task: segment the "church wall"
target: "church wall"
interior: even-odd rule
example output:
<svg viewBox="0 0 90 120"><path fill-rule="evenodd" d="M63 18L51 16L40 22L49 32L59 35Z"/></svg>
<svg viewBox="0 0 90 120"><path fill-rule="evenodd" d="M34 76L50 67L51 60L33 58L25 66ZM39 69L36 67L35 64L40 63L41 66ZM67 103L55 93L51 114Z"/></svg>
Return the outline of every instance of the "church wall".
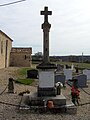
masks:
<svg viewBox="0 0 90 120"><path fill-rule="evenodd" d="M12 45L12 41L6 34L1 31L0 32L0 70L2 68L9 67L10 59L9 60L10 56L10 53Z"/></svg>

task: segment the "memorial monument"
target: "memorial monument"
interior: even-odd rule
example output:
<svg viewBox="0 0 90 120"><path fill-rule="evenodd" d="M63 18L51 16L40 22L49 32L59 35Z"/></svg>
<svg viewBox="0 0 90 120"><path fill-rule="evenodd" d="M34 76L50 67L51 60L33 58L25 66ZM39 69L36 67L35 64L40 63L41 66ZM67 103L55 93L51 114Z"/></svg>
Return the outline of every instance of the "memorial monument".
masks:
<svg viewBox="0 0 90 120"><path fill-rule="evenodd" d="M45 7L43 12L42 10L40 13L42 15L44 15L44 23L42 24L43 34L43 62L37 66L37 69L39 69L39 79L38 92L38 96L55 96L56 94L55 82L54 77L55 75L54 74L56 67L56 65L55 64L51 64L49 58L49 33L51 26L51 25L48 21L48 15L52 15L52 11L48 11L48 7Z"/></svg>
<svg viewBox="0 0 90 120"><path fill-rule="evenodd" d="M45 110L49 108L51 109L52 108L56 109L60 108L60 112L64 107L64 111L65 111L70 109L74 111L74 108L72 108L74 105L67 106L66 104L66 100L65 96L61 93L61 87L59 83L59 86L56 86L55 81L55 72L56 68L57 68L55 64L50 63L49 56L49 33L51 26L51 25L48 21L48 15L52 15L52 11L48 11L48 7L44 7L44 11L41 11L40 14L43 15L44 15L44 23L42 24L43 34L43 59L42 63L37 66L39 78L39 82L38 84L37 91L33 93L31 91L30 94L28 94L24 95L22 101L21 100L21 105L26 105L26 108L28 104L28 109L30 109L30 106L33 106L39 109L47 111ZM22 109L21 107L20 109Z"/></svg>

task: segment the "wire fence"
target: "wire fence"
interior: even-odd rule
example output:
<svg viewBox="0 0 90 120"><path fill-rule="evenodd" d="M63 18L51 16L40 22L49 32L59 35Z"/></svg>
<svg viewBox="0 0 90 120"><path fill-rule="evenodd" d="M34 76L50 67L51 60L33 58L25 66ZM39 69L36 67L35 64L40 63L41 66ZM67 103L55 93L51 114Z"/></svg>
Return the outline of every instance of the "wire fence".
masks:
<svg viewBox="0 0 90 120"><path fill-rule="evenodd" d="M18 1L12 2L4 4L1 4L0 7L2 7L14 4L25 1L27 0L20 0Z"/></svg>

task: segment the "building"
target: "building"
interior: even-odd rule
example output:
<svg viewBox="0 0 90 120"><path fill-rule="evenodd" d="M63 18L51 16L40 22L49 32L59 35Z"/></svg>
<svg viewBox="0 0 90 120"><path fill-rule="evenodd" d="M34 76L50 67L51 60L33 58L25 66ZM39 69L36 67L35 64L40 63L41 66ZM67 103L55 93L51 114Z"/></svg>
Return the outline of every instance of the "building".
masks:
<svg viewBox="0 0 90 120"><path fill-rule="evenodd" d="M32 48L22 48L18 47L20 48L16 47L12 47L10 55L10 66L21 67L31 67L32 61L31 56L32 52Z"/></svg>
<svg viewBox="0 0 90 120"><path fill-rule="evenodd" d="M32 48L31 47L27 48L28 47L25 48L21 47L23 48L13 47L12 48L12 44L13 40L7 35L2 31L0 29L0 69L3 68L10 67L8 66L21 67L31 67L32 61L31 55L32 53Z"/></svg>
<svg viewBox="0 0 90 120"><path fill-rule="evenodd" d="M12 42L13 40L7 35L2 31L0 29L0 70L2 68L9 67L10 61L10 54L12 46Z"/></svg>

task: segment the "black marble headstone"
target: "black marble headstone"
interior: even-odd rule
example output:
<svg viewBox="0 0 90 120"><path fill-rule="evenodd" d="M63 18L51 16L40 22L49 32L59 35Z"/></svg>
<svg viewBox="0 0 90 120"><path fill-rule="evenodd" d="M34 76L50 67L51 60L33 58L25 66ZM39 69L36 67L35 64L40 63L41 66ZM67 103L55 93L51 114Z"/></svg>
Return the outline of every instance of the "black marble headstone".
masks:
<svg viewBox="0 0 90 120"><path fill-rule="evenodd" d="M34 69L30 70L27 70L27 78L32 78L37 79L38 77L38 70Z"/></svg>

